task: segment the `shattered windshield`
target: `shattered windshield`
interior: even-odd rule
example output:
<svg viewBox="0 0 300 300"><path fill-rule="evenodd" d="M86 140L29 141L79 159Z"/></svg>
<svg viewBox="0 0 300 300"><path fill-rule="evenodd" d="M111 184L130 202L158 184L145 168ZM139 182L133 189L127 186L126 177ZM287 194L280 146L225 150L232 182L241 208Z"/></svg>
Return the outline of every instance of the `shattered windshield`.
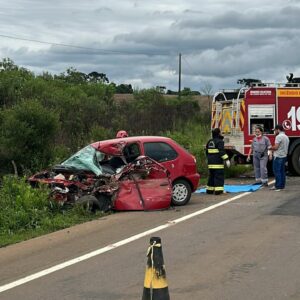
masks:
<svg viewBox="0 0 300 300"><path fill-rule="evenodd" d="M89 145L79 151L63 162L62 165L67 167L70 168L74 168L78 170L91 171L97 175L98 176L103 174L103 171L99 163L101 161L104 159L105 154L96 150L95 148L90 145Z"/></svg>

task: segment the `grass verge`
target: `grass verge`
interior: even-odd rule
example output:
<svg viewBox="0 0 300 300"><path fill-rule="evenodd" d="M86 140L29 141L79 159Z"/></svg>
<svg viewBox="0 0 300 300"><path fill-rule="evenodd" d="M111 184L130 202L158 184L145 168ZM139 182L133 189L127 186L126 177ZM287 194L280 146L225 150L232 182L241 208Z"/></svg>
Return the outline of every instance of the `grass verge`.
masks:
<svg viewBox="0 0 300 300"><path fill-rule="evenodd" d="M0 247L2 247L58 230L101 217L104 213L100 212L94 213L89 212L78 206L71 209L66 208L54 201L50 201L48 196L50 191L44 187L35 189L31 188L24 178L18 178L11 176L4 176L0 191Z"/></svg>

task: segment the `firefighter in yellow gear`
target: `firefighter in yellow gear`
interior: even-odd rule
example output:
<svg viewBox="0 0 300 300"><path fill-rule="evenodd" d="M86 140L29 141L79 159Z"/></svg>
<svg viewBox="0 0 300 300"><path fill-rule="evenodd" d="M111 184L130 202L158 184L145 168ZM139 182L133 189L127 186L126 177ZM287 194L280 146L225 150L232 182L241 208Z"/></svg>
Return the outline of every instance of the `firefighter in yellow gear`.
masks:
<svg viewBox="0 0 300 300"><path fill-rule="evenodd" d="M229 158L224 149L224 144L223 137L219 128L212 129L212 138L207 142L206 149L207 163L208 161L209 176L206 191L207 194L216 194L216 195L224 193L224 161L226 166L230 168L230 162Z"/></svg>

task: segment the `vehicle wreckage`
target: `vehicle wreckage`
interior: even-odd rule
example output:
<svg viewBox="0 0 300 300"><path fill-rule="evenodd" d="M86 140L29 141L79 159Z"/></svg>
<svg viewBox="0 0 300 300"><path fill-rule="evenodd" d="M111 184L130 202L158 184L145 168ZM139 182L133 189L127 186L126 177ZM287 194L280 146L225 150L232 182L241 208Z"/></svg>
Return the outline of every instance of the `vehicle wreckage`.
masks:
<svg viewBox="0 0 300 300"><path fill-rule="evenodd" d="M100 142L94 143L85 147L59 165L54 166L51 170L42 171L32 176L28 179L29 183L34 187L40 184L47 184L51 191L51 197L63 204L80 204L92 210L98 209L103 211L116 210L152 210L165 209L169 207L171 203L172 193L172 184L170 179L168 170L158 162L146 156L138 156L128 163L122 152L127 143L121 142L108 143L103 144Z"/></svg>

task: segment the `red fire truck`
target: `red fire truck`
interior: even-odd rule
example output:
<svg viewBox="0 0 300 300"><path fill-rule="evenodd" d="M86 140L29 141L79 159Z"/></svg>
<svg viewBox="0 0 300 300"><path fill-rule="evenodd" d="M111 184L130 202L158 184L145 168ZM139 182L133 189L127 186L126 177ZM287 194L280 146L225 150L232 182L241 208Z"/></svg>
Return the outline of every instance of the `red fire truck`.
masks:
<svg viewBox="0 0 300 300"><path fill-rule="evenodd" d="M258 83L253 83L248 86L233 90L222 90L216 93L213 98L212 109L211 128L219 127L224 135L224 141L226 150L230 157L234 156L236 161L239 163L245 162L254 134L254 129L256 125L262 126L266 135L270 138L272 144L274 144L275 137L273 129L276 124L282 124L287 135L290 139L288 166L293 173L300 175L300 83L269 84L260 82Z"/></svg>

